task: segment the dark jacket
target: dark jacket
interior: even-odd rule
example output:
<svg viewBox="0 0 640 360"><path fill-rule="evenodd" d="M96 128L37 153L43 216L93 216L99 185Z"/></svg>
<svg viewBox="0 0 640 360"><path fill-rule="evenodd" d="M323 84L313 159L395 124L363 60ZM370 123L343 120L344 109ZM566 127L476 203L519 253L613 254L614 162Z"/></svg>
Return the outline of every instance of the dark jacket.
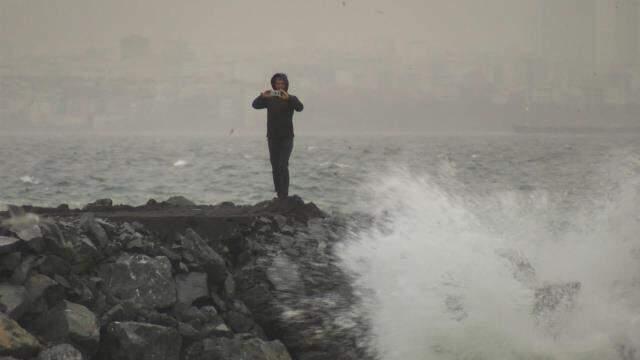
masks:
<svg viewBox="0 0 640 360"><path fill-rule="evenodd" d="M293 115L294 111L301 112L304 106L296 96L290 94L288 100L284 100L278 97L263 97L259 95L252 103L252 108L259 109L267 108L267 138L285 138L294 136L293 125Z"/></svg>

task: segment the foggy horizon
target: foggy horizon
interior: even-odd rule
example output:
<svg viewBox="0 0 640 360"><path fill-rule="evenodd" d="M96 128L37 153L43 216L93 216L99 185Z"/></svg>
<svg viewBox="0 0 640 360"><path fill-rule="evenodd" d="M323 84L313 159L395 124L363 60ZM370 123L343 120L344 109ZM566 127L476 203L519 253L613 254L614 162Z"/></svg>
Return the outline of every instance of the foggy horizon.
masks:
<svg viewBox="0 0 640 360"><path fill-rule="evenodd" d="M266 113L250 108L251 100L268 87L272 73L283 71L290 76L291 90L305 105L305 111L295 115L294 122L298 134L351 133L507 132L530 127L596 132L601 128L635 129L640 102L640 47L639 6L636 0L505 0L448 2L407 0L401 2L348 0L314 1L301 5L283 1L198 1L177 5L169 1L95 1L61 0L57 2L0 0L0 131L131 133L226 133L264 134Z"/></svg>

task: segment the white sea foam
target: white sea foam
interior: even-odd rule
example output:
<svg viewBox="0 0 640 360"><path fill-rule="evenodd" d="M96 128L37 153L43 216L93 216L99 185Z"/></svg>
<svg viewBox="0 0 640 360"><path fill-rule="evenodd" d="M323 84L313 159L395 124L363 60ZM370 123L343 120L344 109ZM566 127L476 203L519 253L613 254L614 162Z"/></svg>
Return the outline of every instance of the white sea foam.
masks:
<svg viewBox="0 0 640 360"><path fill-rule="evenodd" d="M26 184L31 184L35 185L40 184L40 180L37 179L37 178L27 175L20 177L20 179L21 181Z"/></svg>
<svg viewBox="0 0 640 360"><path fill-rule="evenodd" d="M640 243L637 215L639 209L638 180L626 177L605 199L598 199L600 206L567 214L560 200L542 191L527 192L507 191L489 196L474 195L446 174L433 176L415 174L400 169L379 176L365 186L370 200L367 206L378 221L375 227L354 233L339 252L345 269L355 275L356 285L364 294L362 302L371 323L374 350L385 360L408 359L543 359L547 360L602 359L636 359L640 350ZM560 295L559 306L545 297L544 289L579 288L575 294Z"/></svg>
<svg viewBox="0 0 640 360"><path fill-rule="evenodd" d="M177 160L173 165L175 167L183 167L189 164L189 162L185 160L179 159L181 160Z"/></svg>

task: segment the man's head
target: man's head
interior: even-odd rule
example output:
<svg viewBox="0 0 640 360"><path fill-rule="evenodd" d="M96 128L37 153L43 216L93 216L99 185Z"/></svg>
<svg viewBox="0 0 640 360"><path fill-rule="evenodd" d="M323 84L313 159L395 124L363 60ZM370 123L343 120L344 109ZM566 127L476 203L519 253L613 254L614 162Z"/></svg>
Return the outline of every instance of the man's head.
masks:
<svg viewBox="0 0 640 360"><path fill-rule="evenodd" d="M289 84L289 82L286 74L282 73L277 73L272 76L271 81L271 85L274 90L281 90L283 89L288 92Z"/></svg>

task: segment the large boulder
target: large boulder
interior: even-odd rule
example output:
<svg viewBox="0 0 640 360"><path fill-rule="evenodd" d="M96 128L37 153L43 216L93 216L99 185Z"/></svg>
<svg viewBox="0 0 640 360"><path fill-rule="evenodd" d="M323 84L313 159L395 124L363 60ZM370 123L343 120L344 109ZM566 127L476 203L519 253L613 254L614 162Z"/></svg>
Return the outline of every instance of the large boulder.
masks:
<svg viewBox="0 0 640 360"><path fill-rule="evenodd" d="M176 288L172 273L170 260L164 256L160 256L153 258L145 255L124 253L114 263L106 264L100 267L100 274L104 281L104 288L109 295L120 301L130 301L143 307L158 308L164 308L172 306L176 301Z"/></svg>
<svg viewBox="0 0 640 360"><path fill-rule="evenodd" d="M49 306L54 306L63 300L65 296L65 289L59 283L47 276L42 274L34 274L29 277L25 284L29 301L32 306L37 303L40 302Z"/></svg>
<svg viewBox="0 0 640 360"><path fill-rule="evenodd" d="M177 300L181 305L190 306L194 301L209 297L209 292L207 282L207 274L195 272L192 272L187 274L178 274L175 278L177 290Z"/></svg>
<svg viewBox="0 0 640 360"><path fill-rule="evenodd" d="M71 345L69 344L58 344L41 352L38 356L37 360L83 360L83 356L81 352Z"/></svg>
<svg viewBox="0 0 640 360"><path fill-rule="evenodd" d="M221 256L204 241L196 232L191 229L187 229L184 236L180 236L180 241L184 252L183 257L196 265L201 266L208 276L210 281L211 281L215 284L222 284L226 278L227 274L225 259Z"/></svg>
<svg viewBox="0 0 640 360"><path fill-rule="evenodd" d="M38 340L24 329L16 322L3 314L0 314L0 355L13 356L20 358L27 358L36 355L42 348Z"/></svg>
<svg viewBox="0 0 640 360"><path fill-rule="evenodd" d="M29 306L28 298L26 288L20 285L13 285L4 283L0 285L0 310L13 319L19 319Z"/></svg>
<svg viewBox="0 0 640 360"><path fill-rule="evenodd" d="M10 253L17 249L20 244L20 239L13 237L4 236L0 236L0 254L5 254Z"/></svg>
<svg viewBox="0 0 640 360"><path fill-rule="evenodd" d="M162 203L173 206L180 207L194 206L195 204L194 202L182 196L173 196Z"/></svg>
<svg viewBox="0 0 640 360"><path fill-rule="evenodd" d="M88 234L96 245L101 248L105 247L109 243L109 238L104 228L97 222L93 213L84 213L80 219L80 228L87 234Z"/></svg>
<svg viewBox="0 0 640 360"><path fill-rule="evenodd" d="M91 354L95 352L100 340L100 335L98 323L96 316L88 309L82 305L73 303L65 300L54 307L37 318L34 324L34 332L38 334L48 341L59 343L69 341L87 354Z"/></svg>
<svg viewBox="0 0 640 360"><path fill-rule="evenodd" d="M222 337L208 338L191 344L185 351L185 360L207 360L211 359L222 360L291 360L289 353L283 344L277 340L267 342L246 334L242 334L230 339Z"/></svg>
<svg viewBox="0 0 640 360"><path fill-rule="evenodd" d="M180 356L180 351L182 343L182 339L175 329L168 327L137 322L113 322L107 325L103 348L108 354L107 359L116 360L154 360L158 359L169 360L178 360Z"/></svg>
<svg viewBox="0 0 640 360"><path fill-rule="evenodd" d="M109 209L113 206L113 202L111 199L105 198L106 199L101 199L94 201L96 202L86 204L84 208L84 210L92 211L96 211Z"/></svg>
<svg viewBox="0 0 640 360"><path fill-rule="evenodd" d="M89 237L84 234L77 234L75 229L64 229L57 224L47 224L43 223L41 227L48 252L61 258L70 263L75 271L82 272L94 267L101 258L102 255L95 244Z"/></svg>

